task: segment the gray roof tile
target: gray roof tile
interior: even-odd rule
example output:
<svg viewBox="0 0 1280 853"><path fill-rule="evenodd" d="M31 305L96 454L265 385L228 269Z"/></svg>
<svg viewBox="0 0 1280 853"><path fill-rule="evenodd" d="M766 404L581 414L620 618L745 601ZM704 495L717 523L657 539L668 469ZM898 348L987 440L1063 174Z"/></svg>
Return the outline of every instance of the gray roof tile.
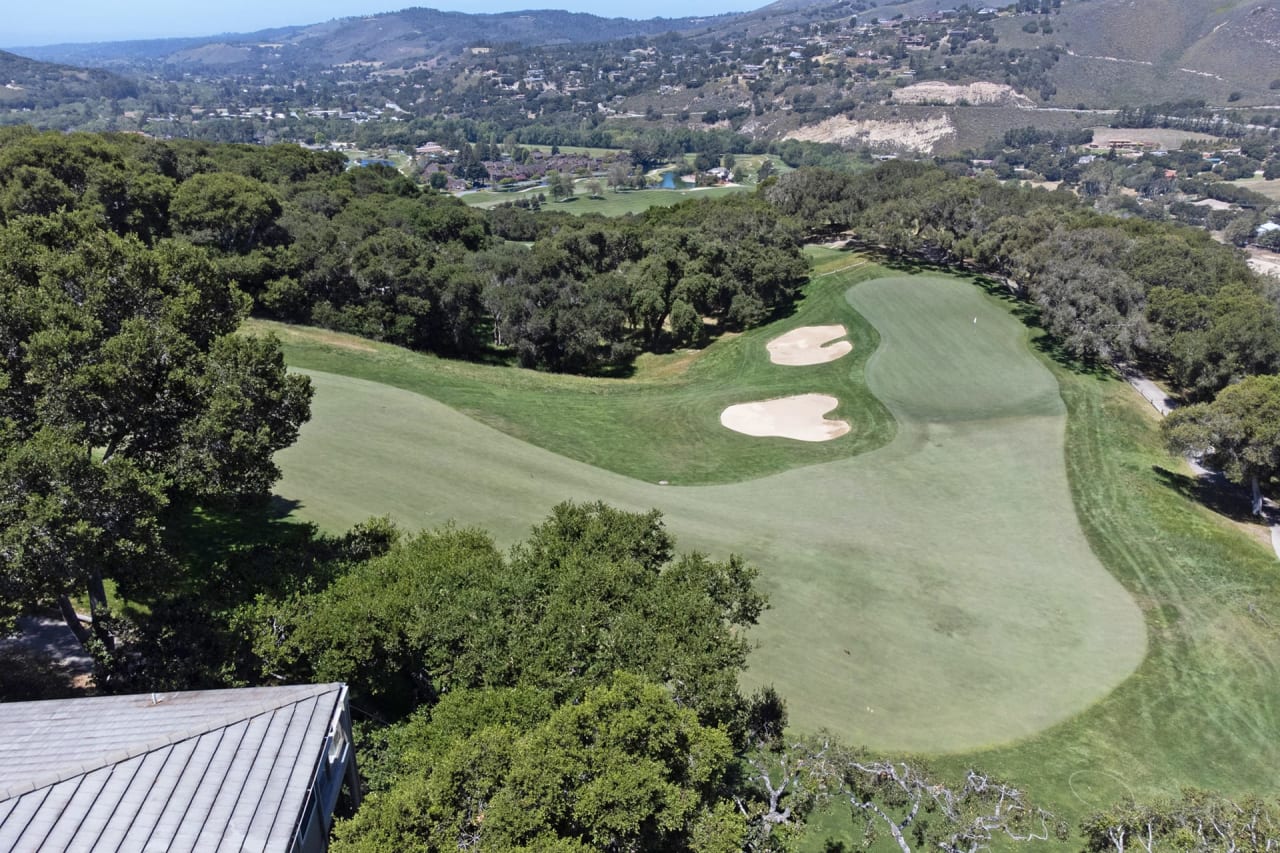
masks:
<svg viewBox="0 0 1280 853"><path fill-rule="evenodd" d="M73 700L0 704L0 728L7 736L0 744L0 849L13 851L280 850L288 847L331 724L346 695L342 684L329 684L102 697Z"/></svg>

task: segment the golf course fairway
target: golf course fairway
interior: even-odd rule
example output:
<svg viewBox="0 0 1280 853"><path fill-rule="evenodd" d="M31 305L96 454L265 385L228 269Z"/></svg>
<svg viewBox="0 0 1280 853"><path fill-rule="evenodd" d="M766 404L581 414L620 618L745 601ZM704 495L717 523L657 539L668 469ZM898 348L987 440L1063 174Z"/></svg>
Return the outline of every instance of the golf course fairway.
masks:
<svg viewBox="0 0 1280 853"><path fill-rule="evenodd" d="M334 530L385 513L410 530L452 522L485 527L503 544L519 539L560 500L602 500L633 511L658 507L682 551L701 550L719 558L739 552L757 565L772 605L754 631L747 685L772 683L788 701L791 725L808 731L823 727L877 749L937 753L981 749L1029 736L1087 709L1123 681L1144 658L1147 637L1142 614L1129 593L1099 564L1077 522L1064 462L1065 408L1054 376L1028 348L1028 331L1000 302L966 280L942 275L889 274L838 288L839 299L815 302L803 319L815 324L871 324L880 337L875 352L816 368L769 365L764 343L791 323L716 342L700 357L752 359L753 370L794 386L794 393L826 393L847 403L870 390L896 420L875 449L736 482L686 487L645 482L543 449L510 413L511 430L499 431L421 393L374 381L369 352L336 346L319 362L284 340L290 364L311 374L316 390L312 417L295 446L279 454L281 498L296 502L295 515ZM712 444L726 432L710 407L697 426ZM684 455L697 454L699 434L687 427L671 437ZM786 453L789 439L734 437ZM340 374L341 359L364 360L359 379ZM732 374L721 374L707 393L732 392ZM423 359L422 387L430 394L432 363ZM547 396L552 402L558 386L549 378Z"/></svg>

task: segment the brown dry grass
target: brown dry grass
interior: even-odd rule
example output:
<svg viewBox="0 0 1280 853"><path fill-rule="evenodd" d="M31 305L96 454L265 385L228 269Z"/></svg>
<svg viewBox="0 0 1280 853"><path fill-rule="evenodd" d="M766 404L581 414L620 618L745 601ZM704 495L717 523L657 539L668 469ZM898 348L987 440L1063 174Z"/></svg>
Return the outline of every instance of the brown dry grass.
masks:
<svg viewBox="0 0 1280 853"><path fill-rule="evenodd" d="M277 335L291 340L311 342L353 351L374 353L378 350L365 340L354 336L322 329L281 326L276 326L271 330ZM245 331L251 334L258 333L254 327L247 327Z"/></svg>

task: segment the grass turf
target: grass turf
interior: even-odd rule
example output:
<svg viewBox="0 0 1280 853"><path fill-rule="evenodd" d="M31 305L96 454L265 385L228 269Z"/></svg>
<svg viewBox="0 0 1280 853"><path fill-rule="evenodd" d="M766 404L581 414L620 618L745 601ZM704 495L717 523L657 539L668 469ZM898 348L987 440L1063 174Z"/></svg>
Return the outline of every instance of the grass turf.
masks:
<svg viewBox="0 0 1280 853"><path fill-rule="evenodd" d="M1153 410L1121 380L1074 370L1048 359L1069 409L1066 456L1073 501L1087 536L1102 562L1139 602L1147 625L1148 654L1134 675L1090 709L1038 734L1003 746L933 759L936 768L956 775L973 766L998 774L1027 789L1035 800L1075 827L1087 815L1121 799L1170 797L1188 785L1237 796L1252 792L1273 796L1280 788L1274 769L1280 765L1280 689L1280 573L1273 554L1242 526L1206 507L1212 504L1240 516L1248 509L1244 491L1224 495L1207 490L1162 449ZM860 847L861 833L844 810L836 808L812 821L806 851Z"/></svg>
<svg viewBox="0 0 1280 853"><path fill-rule="evenodd" d="M839 271L851 259L829 252L818 259L833 274L817 278L796 315L771 327L718 342L699 356L678 356L643 365L632 381L584 380L441 362L368 345L372 353L288 337L285 348L292 364L317 370L315 414L298 444L281 455L281 495L298 502L298 514L335 528L383 512L414 528L453 519L483 525L506 543L520 537L559 499L603 499L630 509L661 508L684 549L742 553L759 565L773 605L756 630L750 682L772 682L789 701L795 726L827 728L882 749L945 752L987 746L1034 734L1087 708L1124 679L1141 660L1145 639L1140 613L1129 596L1098 563L1075 520L1062 461L1065 412L1053 377L1027 348L1027 331L999 302L954 277L890 275L873 265ZM745 438L779 474L742 481L755 463L742 458L726 471L714 448L733 435L691 412L701 398L717 400L703 410L716 414L724 401L773 396L774 387L790 393L813 390L836 394L850 418L875 409L873 391L896 415L898 432L880 415L854 431L877 448L865 453L830 442L835 458L796 468L799 443ZM763 343L795 325L840 322L865 328L848 303L882 332L884 341L864 369L852 357L815 368L785 368L768 363ZM651 447L664 448L690 469L721 470L721 485L662 487L623 474ZM579 421L614 405L610 396L635 397L630 412L650 418L639 428L593 435ZM483 425L425 394L457 406L463 397L505 431ZM865 356L868 328L857 339Z"/></svg>
<svg viewBox="0 0 1280 853"><path fill-rule="evenodd" d="M1273 201L1280 202L1280 180L1268 180L1258 177L1240 179L1229 182L1235 185L1258 193L1265 196Z"/></svg>
<svg viewBox="0 0 1280 853"><path fill-rule="evenodd" d="M818 253L819 269L835 269L835 276L823 276L789 318L709 347L706 351L641 356L634 376L626 380L559 375L434 358L327 332L263 323L254 327L272 330L284 340L291 365L363 378L426 394L502 431L562 455L653 483L663 480L680 485L737 482L809 464L844 458L882 445L893 436L893 419L863 382L864 365L880 340L873 329L843 300L849 276L874 275L873 267L842 252ZM745 436L720 427L719 415L727 405L826 389L838 390L842 405L830 416L847 419L853 428L850 434L835 441L816 444ZM770 363L764 344L793 327L844 322L854 347L853 353L835 362L807 368L785 368Z"/></svg>
<svg viewBox="0 0 1280 853"><path fill-rule="evenodd" d="M1269 550L1203 505L1207 496L1161 448L1152 412L1123 382L1070 369L1043 357L1069 413L1062 452L1073 505L1035 513L1019 512L1023 491L1000 489L1000 479L1017 484L1057 467L993 432L998 444L983 471L963 482L901 469L902 488L881 493L864 469L908 441L925 453L930 431L983 426L964 419L983 412L960 393L950 398L961 418L930 424L908 416L896 441L866 456L733 486L690 489L650 487L513 441L418 395L333 376L319 377L316 416L297 447L283 454L285 492L301 502L297 512L336 528L374 512L390 512L414 528L451 517L483 524L507 541L520 537L553 500L599 496L627 506L662 506L683 547L745 551L761 565L775 605L757 631L752 678L773 681L790 700L796 726L827 725L858 742L925 753L963 748L964 741L1011 742L932 758L944 772L982 766L1028 788L1036 800L1071 822L1117 797L1171 794L1187 784L1235 793L1277 791L1274 768L1280 764L1280 573ZM387 366L350 347L384 348L327 333L287 329L289 359L424 389L491 380L486 373L447 377L446 363L404 355ZM894 347L936 347L937 311L892 302L895 295L857 288L852 295L890 340L869 370L875 390L911 410L899 387L938 382L894 367ZM951 376L961 391L984 360L997 362L996 375L975 389L994 397L1003 382L1028 382L1024 398L1032 409L1055 407L999 304L965 284L983 309L978 325L1004 342L990 344L983 359L961 358ZM1029 733L1062 698L1054 689L1063 652L1050 648L1043 672L1019 660L1051 646L1070 647L1081 632L1097 631L1099 645L1140 648L1127 602L1131 595L1143 612L1148 653L1134 674L1108 693L1122 667L1104 660L1078 660L1073 670L1088 689L1073 690L1057 724ZM834 320L813 306L835 311L847 286L886 271L869 267L840 271L854 260L837 252L817 252L817 278L795 324ZM1012 578L1019 588L988 603L996 614L1027 607L1032 616L1017 632L1003 619L981 649L965 624L982 616L971 597L957 597L955 578L984 567L996 592ZM741 342L721 341L698 359L686 354L642 361L635 384L687 376L693 365ZM1077 515L1091 549L1130 595L1099 573L1073 533L1066 555L1055 540ZM1027 526L1050 560L1031 559L1021 574L999 552L1027 548L1022 536L1003 536ZM831 815L809 836L815 851L830 837L858 840L838 813ZM538 375L524 380L550 394L585 381ZM1038 578L1065 571L1074 602ZM954 638L927 648L912 640L948 626ZM1120 611L1125 631L1088 601L1084 592ZM915 706L887 716L873 694ZM611 459L631 454L636 436L617 441ZM1021 471L1009 471L1008 450L1020 459ZM915 339L897 337L919 324ZM999 365L1012 356L1016 371Z"/></svg>
<svg viewBox="0 0 1280 853"><path fill-rule="evenodd" d="M602 197L593 198L586 195L585 181L577 181L576 195L568 201L556 202L548 201L544 209L554 211L564 211L578 215L597 214L609 217L642 212L654 206L670 206L692 198L712 198L753 190L752 186L731 186L700 189L654 189L615 191L607 189ZM499 204L547 192L545 185L517 192L476 191L459 196L468 204L483 208L491 208Z"/></svg>
<svg viewBox="0 0 1280 853"><path fill-rule="evenodd" d="M1175 793L1180 786L1194 785L1238 795L1250 791L1274 793L1278 788L1275 770L1280 760L1280 569L1270 548L1206 506L1225 499L1224 509L1243 518L1249 507L1243 490L1224 496L1205 488L1161 448L1154 413L1127 385L1112 378L1092 376L1055 366L1055 372L1071 413L1066 450L1073 498L1093 549L1142 606L1151 650L1136 674L1096 708L1023 743L967 757L1007 775L1037 780L1037 788L1073 819L1126 794L1144 798Z"/></svg>

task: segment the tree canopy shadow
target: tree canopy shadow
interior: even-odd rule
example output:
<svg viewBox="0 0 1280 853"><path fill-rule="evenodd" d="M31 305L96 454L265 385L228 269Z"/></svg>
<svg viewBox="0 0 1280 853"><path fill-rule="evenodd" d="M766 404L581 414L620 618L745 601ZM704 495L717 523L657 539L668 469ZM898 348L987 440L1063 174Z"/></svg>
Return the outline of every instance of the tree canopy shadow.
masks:
<svg viewBox="0 0 1280 853"><path fill-rule="evenodd" d="M1159 465L1153 465L1152 469L1163 485L1227 518L1237 522L1269 522L1269 518L1254 516L1251 512L1251 503L1248 490L1227 480L1222 474L1216 473L1211 476L1195 477L1171 471Z"/></svg>
<svg viewBox="0 0 1280 853"><path fill-rule="evenodd" d="M1067 351L1058 340L1051 335L1036 322L1024 321L1033 331L1030 343L1036 350L1050 359L1060 366L1074 373L1100 379L1117 377L1118 373L1114 367L1104 362L1082 358Z"/></svg>
<svg viewBox="0 0 1280 853"><path fill-rule="evenodd" d="M1040 309L1033 303L1023 298L1007 283L991 276L944 260L906 253L896 253L879 246L858 246L857 250L874 258L879 264L895 271L910 274L938 274L964 279L983 290L987 295L1006 304L1013 316L1031 330L1030 344L1039 352L1071 372L1096 378L1115 377L1115 369L1107 363L1082 358L1071 353L1045 329L1040 320ZM851 249L851 243L844 248Z"/></svg>
<svg viewBox="0 0 1280 853"><path fill-rule="evenodd" d="M27 701L70 698L87 694L87 687L76 679L76 672L60 665L54 656L46 651L29 648L16 641L0 641L0 702Z"/></svg>

